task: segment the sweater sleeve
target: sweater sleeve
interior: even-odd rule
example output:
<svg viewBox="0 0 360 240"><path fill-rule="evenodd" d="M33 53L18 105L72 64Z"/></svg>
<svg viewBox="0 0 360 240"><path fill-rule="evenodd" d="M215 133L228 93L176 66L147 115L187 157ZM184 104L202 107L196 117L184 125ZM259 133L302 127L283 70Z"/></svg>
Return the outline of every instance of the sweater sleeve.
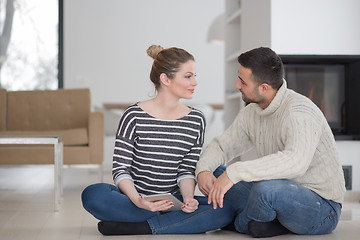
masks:
<svg viewBox="0 0 360 240"><path fill-rule="evenodd" d="M125 111L120 121L118 129L116 136L113 157L113 163L112 174L115 185L117 186L119 182L125 179L133 180L130 174L130 168L133 160L132 156L134 149L135 127L135 119L129 110Z"/></svg>
<svg viewBox="0 0 360 240"><path fill-rule="evenodd" d="M292 179L302 175L306 172L312 160L321 135L322 128L316 119L311 113L307 113L303 111L297 112L295 111L289 115L281 128L282 128L281 139L283 139L284 149L251 161L237 162L231 165L227 168L227 172L230 179L234 184L240 181L257 181L273 179ZM265 127L262 134L267 135L267 131L271 132L271 129Z"/></svg>
<svg viewBox="0 0 360 240"><path fill-rule="evenodd" d="M204 150L201 155L198 163L196 169L196 175L203 171L208 171L213 172L219 165L224 165L235 158L248 151L253 147L248 135L244 128L246 124L243 118L245 110L246 109L242 109L237 116L233 122L225 132L221 135L213 139Z"/></svg>

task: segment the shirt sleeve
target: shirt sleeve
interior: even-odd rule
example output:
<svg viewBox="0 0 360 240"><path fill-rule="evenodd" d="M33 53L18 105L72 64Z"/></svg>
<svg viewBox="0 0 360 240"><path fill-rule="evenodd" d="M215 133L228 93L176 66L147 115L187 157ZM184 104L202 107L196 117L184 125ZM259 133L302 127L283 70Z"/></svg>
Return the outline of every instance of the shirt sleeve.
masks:
<svg viewBox="0 0 360 240"><path fill-rule="evenodd" d="M130 174L130 168L133 160L132 156L134 148L135 130L135 117L131 113L131 111L125 111L119 123L118 130L116 136L113 157L113 163L112 174L115 185L118 186L119 182L125 179L133 180Z"/></svg>

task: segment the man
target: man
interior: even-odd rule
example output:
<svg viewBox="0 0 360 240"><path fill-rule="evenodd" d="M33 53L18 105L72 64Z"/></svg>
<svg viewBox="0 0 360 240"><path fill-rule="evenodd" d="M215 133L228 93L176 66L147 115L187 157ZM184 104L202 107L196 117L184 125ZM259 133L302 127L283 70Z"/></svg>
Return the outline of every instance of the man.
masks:
<svg viewBox="0 0 360 240"><path fill-rule="evenodd" d="M261 47L241 54L237 59L240 64L238 72L238 80L235 86L242 94L242 98L248 105L241 110L230 127L220 136L214 139L204 151L198 163L196 172L200 191L208 197L209 204L212 203L214 208L222 207L224 198L230 202L237 211L237 215L234 221L234 227L239 232L249 234L255 237L269 237L292 232L296 234L325 234L334 230L338 222L345 191L345 182L333 135L325 117L316 105L309 99L287 88L286 82L283 78L284 71L281 59L275 52L268 48ZM226 168L220 166L228 163L235 158L247 152L252 148L256 150L257 158L253 160L243 161L239 160L231 164Z"/></svg>

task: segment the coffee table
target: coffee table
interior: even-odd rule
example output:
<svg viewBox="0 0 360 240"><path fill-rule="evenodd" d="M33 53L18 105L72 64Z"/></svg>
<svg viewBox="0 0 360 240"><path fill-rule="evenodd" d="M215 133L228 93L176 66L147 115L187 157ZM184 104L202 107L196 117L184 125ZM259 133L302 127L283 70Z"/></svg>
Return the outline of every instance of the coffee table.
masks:
<svg viewBox="0 0 360 240"><path fill-rule="evenodd" d="M0 136L0 144L27 144L31 145L32 144L36 144L53 145L54 147L54 195L55 200L54 207L54 211L58 212L62 200L63 192L63 179L62 175L63 171L62 172L63 166L63 142L61 136Z"/></svg>

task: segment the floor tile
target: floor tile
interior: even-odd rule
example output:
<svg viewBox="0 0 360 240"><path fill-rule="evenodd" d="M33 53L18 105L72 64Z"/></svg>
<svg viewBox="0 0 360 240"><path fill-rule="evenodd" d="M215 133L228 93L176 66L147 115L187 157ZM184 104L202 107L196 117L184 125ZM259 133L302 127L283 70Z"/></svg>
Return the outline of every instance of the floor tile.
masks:
<svg viewBox="0 0 360 240"><path fill-rule="evenodd" d="M159 235L113 236L102 236L97 230L97 220L83 209L81 202L81 192L88 185L99 181L97 169L92 168L88 169L79 167L68 168L64 169L64 191L63 202L58 213L54 211L53 170L52 166L28 166L24 167L10 167L0 168L0 240L53 240L74 240L78 239L85 240L120 240L220 240L231 240L252 239L249 235L226 231L215 231L204 234L188 235ZM292 234L270 238L274 240L312 239L323 240L349 240L358 239L360 235L360 194L356 192L348 192L343 208L343 213L337 229L331 234L315 236L300 236ZM109 170L104 176L105 181L111 183L111 175Z"/></svg>

